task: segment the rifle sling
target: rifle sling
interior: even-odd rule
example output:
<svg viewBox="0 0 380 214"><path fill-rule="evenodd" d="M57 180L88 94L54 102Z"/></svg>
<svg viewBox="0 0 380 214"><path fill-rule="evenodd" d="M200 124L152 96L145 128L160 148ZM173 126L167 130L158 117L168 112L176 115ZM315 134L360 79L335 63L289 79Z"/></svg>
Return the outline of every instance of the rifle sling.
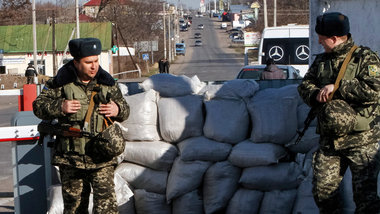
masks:
<svg viewBox="0 0 380 214"><path fill-rule="evenodd" d="M347 66L352 57L353 52L359 47L355 45L353 45L353 46L348 53L341 67L334 85L334 88L331 94L329 95L328 100L329 101L331 101L333 97L334 94L338 88L341 80L346 72Z"/></svg>
<svg viewBox="0 0 380 214"><path fill-rule="evenodd" d="M96 91L92 91L91 95L90 102L87 113L86 114L83 130L84 131L89 132L88 128L91 117L93 112L94 106L95 105L94 102L94 96L95 96L97 92Z"/></svg>

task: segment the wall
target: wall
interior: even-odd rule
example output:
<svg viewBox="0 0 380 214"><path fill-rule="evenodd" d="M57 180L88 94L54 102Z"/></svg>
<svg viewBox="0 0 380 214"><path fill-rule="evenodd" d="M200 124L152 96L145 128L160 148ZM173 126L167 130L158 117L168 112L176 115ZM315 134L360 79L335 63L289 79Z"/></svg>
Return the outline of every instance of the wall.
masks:
<svg viewBox="0 0 380 214"><path fill-rule="evenodd" d="M311 53L315 54L323 52L323 48L318 43L318 38L315 32L315 27L316 17L326 11L333 12L337 11L342 13L349 17L351 33L356 44L370 47L371 49L380 53L380 18L377 11L380 11L380 2L377 0L363 0L359 1L355 0L310 0L310 41ZM310 60L314 60L313 56Z"/></svg>

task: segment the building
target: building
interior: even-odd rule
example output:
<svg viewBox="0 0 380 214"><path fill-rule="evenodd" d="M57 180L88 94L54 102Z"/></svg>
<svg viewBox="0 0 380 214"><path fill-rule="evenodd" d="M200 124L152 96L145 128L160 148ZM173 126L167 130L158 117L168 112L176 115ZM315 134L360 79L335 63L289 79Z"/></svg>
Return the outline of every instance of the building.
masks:
<svg viewBox="0 0 380 214"><path fill-rule="evenodd" d="M83 14L87 16L92 18L96 18L98 14L99 10L100 9L102 0L91 0L89 1L83 5ZM119 4L124 6L127 5L128 0L119 0Z"/></svg>
<svg viewBox="0 0 380 214"><path fill-rule="evenodd" d="M28 64L28 63L33 62L33 46L32 25L15 25L13 26L0 26L0 73L5 74L12 74L23 75ZM102 44L102 52L99 58L100 64L106 71L112 71L112 25L109 23L80 23L80 34L82 38L89 37L94 37L100 39ZM46 24L37 25L37 50L38 54L37 59L39 71L41 73L48 76L54 76L53 68L52 33L52 29L51 25ZM68 50L68 43L72 35L75 35L75 23L70 24L55 24L56 52L56 62L55 64L58 68L68 61L72 58Z"/></svg>

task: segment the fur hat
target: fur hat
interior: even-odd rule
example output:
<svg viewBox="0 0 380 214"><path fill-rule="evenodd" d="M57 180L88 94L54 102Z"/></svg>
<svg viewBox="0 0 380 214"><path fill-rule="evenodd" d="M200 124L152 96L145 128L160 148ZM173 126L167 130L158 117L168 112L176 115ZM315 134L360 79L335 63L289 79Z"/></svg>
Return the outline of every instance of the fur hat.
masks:
<svg viewBox="0 0 380 214"><path fill-rule="evenodd" d="M80 59L84 57L98 55L100 54L102 49L100 40L96 38L78 38L80 39L76 39L70 40L69 45L70 54L76 59Z"/></svg>
<svg viewBox="0 0 380 214"><path fill-rule="evenodd" d="M350 31L349 21L348 17L338 12L331 12L327 13L322 14L324 15L319 15L316 20L316 25L315 30L318 34L330 37L333 36L341 36L348 35Z"/></svg>

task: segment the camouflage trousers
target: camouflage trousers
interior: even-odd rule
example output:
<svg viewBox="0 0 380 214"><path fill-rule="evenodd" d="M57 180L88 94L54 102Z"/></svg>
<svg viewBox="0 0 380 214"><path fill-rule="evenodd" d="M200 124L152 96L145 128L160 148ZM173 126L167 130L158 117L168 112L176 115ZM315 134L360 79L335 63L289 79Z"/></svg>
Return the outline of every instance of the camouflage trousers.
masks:
<svg viewBox="0 0 380 214"><path fill-rule="evenodd" d="M89 198L91 191L91 186L93 190L93 213L100 214L118 213L118 209L114 187L114 166L110 166L98 169L92 169L90 170L74 168L67 166L60 166L60 175L62 186L62 192L64 203L64 214L84 214L88 213Z"/></svg>
<svg viewBox="0 0 380 214"><path fill-rule="evenodd" d="M380 213L380 199L377 193L377 182L380 166L380 161L379 144L375 143L358 147L351 148L335 151L321 149L314 154L313 163L314 176L313 181L313 192L314 198L320 210L321 214L326 213L330 214L335 213L343 213L342 206L342 201L339 196L339 186L348 167L350 167L352 174L353 195L356 206L356 213L370 214L371 213Z"/></svg>

